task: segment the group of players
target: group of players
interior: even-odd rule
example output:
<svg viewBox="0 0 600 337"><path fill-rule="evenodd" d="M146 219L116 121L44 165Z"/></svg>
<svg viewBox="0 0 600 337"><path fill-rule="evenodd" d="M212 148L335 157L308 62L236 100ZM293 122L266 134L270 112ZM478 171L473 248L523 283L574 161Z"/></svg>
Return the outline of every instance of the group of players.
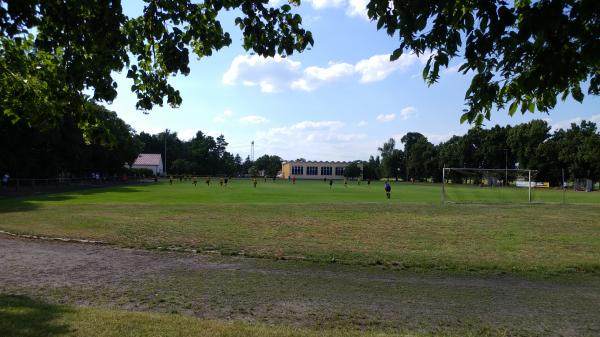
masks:
<svg viewBox="0 0 600 337"><path fill-rule="evenodd" d="M197 186L198 181L197 177L193 176L179 176L179 182L191 180L193 185ZM384 191L385 189L387 199L391 199L391 185L387 179L384 184ZM222 187L227 187L230 177L220 177L219 180L219 185ZM329 187L332 188L333 186L333 180L324 178L323 181L326 182L328 181ZM211 177L205 177L205 184L210 187L211 181ZM251 179L255 189L257 187L258 181L256 177ZM294 185L296 182L296 177L288 177L288 181L291 181ZM172 185L174 181L173 176L169 176L169 184ZM344 178L344 186L347 187L348 185L348 180ZM371 183L371 179L367 179L367 184L370 188ZM265 176L263 181L267 182L267 178ZM362 180L358 180L359 186ZM276 181L275 176L272 181Z"/></svg>

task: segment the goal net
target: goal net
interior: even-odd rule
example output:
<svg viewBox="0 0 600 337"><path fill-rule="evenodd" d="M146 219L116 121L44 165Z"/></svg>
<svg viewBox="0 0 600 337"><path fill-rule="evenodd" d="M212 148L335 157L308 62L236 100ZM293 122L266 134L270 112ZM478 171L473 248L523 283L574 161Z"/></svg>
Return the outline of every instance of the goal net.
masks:
<svg viewBox="0 0 600 337"><path fill-rule="evenodd" d="M535 188L540 184L535 182L536 171L532 170L514 169L493 169L471 168L443 168L442 201L446 203L523 203L535 201Z"/></svg>

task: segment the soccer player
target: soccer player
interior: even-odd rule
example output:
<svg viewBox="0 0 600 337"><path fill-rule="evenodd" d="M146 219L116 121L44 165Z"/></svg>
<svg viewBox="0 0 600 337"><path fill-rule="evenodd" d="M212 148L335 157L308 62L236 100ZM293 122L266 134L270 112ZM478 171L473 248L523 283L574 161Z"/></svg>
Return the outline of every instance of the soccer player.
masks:
<svg viewBox="0 0 600 337"><path fill-rule="evenodd" d="M197 179L194 175L193 180L194 187L195 186L197 186Z"/></svg>
<svg viewBox="0 0 600 337"><path fill-rule="evenodd" d="M257 179L255 178L253 178L253 185L255 189L257 185Z"/></svg>
<svg viewBox="0 0 600 337"><path fill-rule="evenodd" d="M386 193L387 199L390 199L391 197L391 186L389 182L390 181L386 181L384 185L384 188Z"/></svg>
<svg viewBox="0 0 600 337"><path fill-rule="evenodd" d="M228 179L226 176L224 179L224 184L226 188L228 183Z"/></svg>
<svg viewBox="0 0 600 337"><path fill-rule="evenodd" d="M173 178L171 175L169 178L170 185L174 184L173 183Z"/></svg>
<svg viewBox="0 0 600 337"><path fill-rule="evenodd" d="M295 184L296 182L296 177L294 177L296 176L292 177L292 183Z"/></svg>
<svg viewBox="0 0 600 337"><path fill-rule="evenodd" d="M207 186L210 186L210 177L206 177L205 182Z"/></svg>
<svg viewBox="0 0 600 337"><path fill-rule="evenodd" d="M220 178L219 182L221 187L222 187L224 182L223 178Z"/></svg>
<svg viewBox="0 0 600 337"><path fill-rule="evenodd" d="M334 179L330 179L329 182L330 190L332 188L333 180Z"/></svg>
<svg viewBox="0 0 600 337"><path fill-rule="evenodd" d="M347 179L344 179L344 186L347 187Z"/></svg>

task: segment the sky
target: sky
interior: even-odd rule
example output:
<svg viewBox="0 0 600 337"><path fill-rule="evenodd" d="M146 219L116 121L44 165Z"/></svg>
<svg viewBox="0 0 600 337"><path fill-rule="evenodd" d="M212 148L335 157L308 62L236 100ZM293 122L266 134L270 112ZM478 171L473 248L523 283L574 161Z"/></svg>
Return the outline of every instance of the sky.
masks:
<svg viewBox="0 0 600 337"><path fill-rule="evenodd" d="M169 82L182 93L183 103L179 108L156 107L147 115L135 109L136 97L129 89L132 84L124 73L114 73L119 86L117 99L106 107L114 111L138 132L157 133L168 129L187 141L199 131L215 137L223 133L229 143L228 151L245 157L250 154L250 143L255 141L255 158L265 154L275 154L287 160L302 158L310 160L366 160L371 155L377 155L377 148L390 138L399 139L408 132L421 132L435 145L453 136L464 134L471 126L460 123L465 92L470 82L469 76L456 72L461 59L451 61L450 67L441 71L441 80L429 88L420 76L427 58L405 53L398 61L389 62L389 54L399 46L398 39L376 30L376 24L366 19L365 0L309 0L293 10L303 16L303 26L312 32L315 42L312 49L286 58L263 58L243 50L239 29L233 23L237 13L231 11L220 16L222 25L232 36L232 45L200 60L192 54L189 75L173 77ZM587 96L582 104L570 99L560 103L549 114L536 112L510 117L505 110L493 112L491 120L484 123L486 127L526 122L533 119L544 119L556 129L584 119L600 123L600 97ZM123 3L126 15L139 16L143 7L141 0L128 0ZM280 6L283 0L271 0Z"/></svg>

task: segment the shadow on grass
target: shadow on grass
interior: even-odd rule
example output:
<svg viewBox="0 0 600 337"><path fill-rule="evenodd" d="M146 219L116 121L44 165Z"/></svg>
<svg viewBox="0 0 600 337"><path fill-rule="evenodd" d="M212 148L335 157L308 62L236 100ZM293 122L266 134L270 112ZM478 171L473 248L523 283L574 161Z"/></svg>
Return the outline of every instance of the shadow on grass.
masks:
<svg viewBox="0 0 600 337"><path fill-rule="evenodd" d="M125 185L91 185L53 191L46 191L12 195L8 194L0 195L0 213L20 212L36 210L40 207L39 204L31 201L53 202L60 202L75 199L79 196L96 194L109 192L124 193L137 193L143 191L138 188L139 184L129 184Z"/></svg>
<svg viewBox="0 0 600 337"><path fill-rule="evenodd" d="M62 336L67 335L70 331L69 326L58 323L55 321L63 316L67 312L66 308L37 301L25 296L5 295L0 295L0 336L38 337L55 336Z"/></svg>

